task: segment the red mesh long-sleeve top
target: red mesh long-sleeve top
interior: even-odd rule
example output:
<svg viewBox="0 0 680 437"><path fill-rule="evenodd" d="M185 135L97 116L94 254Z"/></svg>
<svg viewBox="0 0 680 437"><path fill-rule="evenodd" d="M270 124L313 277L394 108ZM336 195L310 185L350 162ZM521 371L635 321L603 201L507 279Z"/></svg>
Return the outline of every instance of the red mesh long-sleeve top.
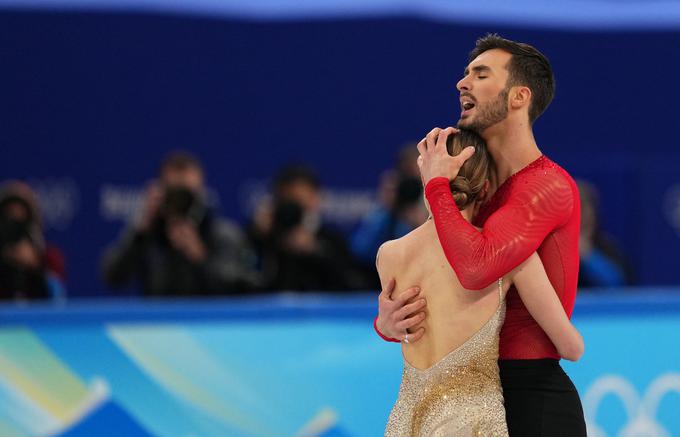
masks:
<svg viewBox="0 0 680 437"><path fill-rule="evenodd" d="M469 289L482 289L519 265L536 250L543 263L548 276L567 314L571 315L576 295L578 271L578 245L580 222L580 202L576 184L567 172L545 156L541 156L504 182L475 218L474 225L482 228L481 232L463 218L456 206L446 178L434 178L427 184L426 191L440 242L447 258L463 286ZM553 344L529 313L513 285L507 295L507 314L500 336L500 359L513 359L560 358Z"/></svg>

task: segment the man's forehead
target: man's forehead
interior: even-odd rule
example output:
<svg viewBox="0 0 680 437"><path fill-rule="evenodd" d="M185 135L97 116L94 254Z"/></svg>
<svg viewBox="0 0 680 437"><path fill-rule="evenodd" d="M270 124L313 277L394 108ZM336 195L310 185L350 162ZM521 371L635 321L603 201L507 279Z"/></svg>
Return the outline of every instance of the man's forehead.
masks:
<svg viewBox="0 0 680 437"><path fill-rule="evenodd" d="M495 69L506 66L512 55L504 50L498 49L492 49L484 52L479 55L468 64L467 69L469 70L479 66L485 66L490 68Z"/></svg>

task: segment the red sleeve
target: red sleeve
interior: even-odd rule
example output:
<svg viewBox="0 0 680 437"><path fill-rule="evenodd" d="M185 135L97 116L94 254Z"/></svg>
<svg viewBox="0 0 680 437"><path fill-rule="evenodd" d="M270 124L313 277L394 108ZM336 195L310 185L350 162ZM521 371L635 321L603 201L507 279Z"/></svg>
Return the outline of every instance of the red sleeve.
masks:
<svg viewBox="0 0 680 437"><path fill-rule="evenodd" d="M446 256L462 285L468 289L483 289L516 267L536 251L548 234L568 220L572 212L574 202L572 188L565 176L556 169L543 169L538 172L519 174L513 181L513 190L507 201L487 219L481 232L463 218L455 203L446 178L433 178L426 186L426 196L430 206L439 239Z"/></svg>

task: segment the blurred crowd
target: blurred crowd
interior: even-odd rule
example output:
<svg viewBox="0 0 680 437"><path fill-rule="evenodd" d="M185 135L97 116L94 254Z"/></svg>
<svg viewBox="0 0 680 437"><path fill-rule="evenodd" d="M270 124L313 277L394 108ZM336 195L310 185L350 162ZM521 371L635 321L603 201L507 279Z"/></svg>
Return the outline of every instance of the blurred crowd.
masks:
<svg viewBox="0 0 680 437"><path fill-rule="evenodd" d="M244 226L219 214L210 199L204 168L197 158L186 152L172 152L162 161L155 179L147 185L138 215L104 251L101 262L101 277L112 290L134 286L145 296L229 295L288 290L345 292L355 290L379 290L380 286L375 268L375 254L382 243L405 235L428 219L423 200L423 189L416 162L416 145L408 144L399 151L394 167L381 175L377 193L378 205L348 234L327 223L322 212L323 185L312 168L301 165L284 166L272 179L269 190ZM9 181L0 186L0 298L7 300L62 298L67 294L66 262L63 253L45 239L38 198L29 185L20 181ZM582 208L580 287L615 287L631 284L634 279L627 258L616 243L600 226L598 192L592 184L579 180Z"/></svg>

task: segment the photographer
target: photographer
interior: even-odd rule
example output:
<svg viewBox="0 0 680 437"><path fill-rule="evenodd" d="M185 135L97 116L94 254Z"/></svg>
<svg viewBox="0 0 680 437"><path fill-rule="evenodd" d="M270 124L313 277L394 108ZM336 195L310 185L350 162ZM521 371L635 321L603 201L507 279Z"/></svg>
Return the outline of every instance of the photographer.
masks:
<svg viewBox="0 0 680 437"><path fill-rule="evenodd" d="M359 225L352 236L351 245L354 255L358 258L368 284L367 288L380 289L380 283L375 266L377 250L384 242L400 238L419 226L427 220L427 210L424 205L422 182L419 177L401 175L398 180L389 206L382 206L365 217Z"/></svg>
<svg viewBox="0 0 680 437"><path fill-rule="evenodd" d="M367 283L366 289L380 289L380 283L376 269L376 255L379 247L386 241L400 238L422 224L427 218L427 210L424 205L423 192L417 160L419 154L415 143L409 143L401 148L396 156L395 167L382 173L378 190L378 199L380 203L377 207L363 218L352 235L350 241L351 250L358 260Z"/></svg>
<svg viewBox="0 0 680 437"><path fill-rule="evenodd" d="M274 181L272 201L257 212L249 229L249 237L258 250L266 289L273 290L317 291L328 290L345 290L361 288L362 284L352 257L342 235L323 223L320 211L321 207L321 195L320 184L313 170L303 166L288 166L281 170Z"/></svg>
<svg viewBox="0 0 680 437"><path fill-rule="evenodd" d="M135 278L141 281L144 294L150 296L217 294L249 291L257 286L258 280L253 267L254 258L239 228L232 223L217 217L207 203L203 171L200 163L188 153L178 152L169 155L161 165L159 181L151 183L146 193L141 217L133 227L125 232L120 241L106 253L104 260L104 278L111 287L122 287Z"/></svg>
<svg viewBox="0 0 680 437"><path fill-rule="evenodd" d="M614 288L633 284L633 274L631 266L625 253L621 250L617 241L603 230L601 226L599 211L599 193L595 185L584 180L577 180L577 184L581 201L581 220L579 246L579 253L580 263L578 281L579 287L587 289L592 288Z"/></svg>
<svg viewBox="0 0 680 437"><path fill-rule="evenodd" d="M29 186L23 182L13 181L4 184L0 189L0 299L41 299L63 295L64 263L63 256L59 250L45 243L35 195Z"/></svg>

